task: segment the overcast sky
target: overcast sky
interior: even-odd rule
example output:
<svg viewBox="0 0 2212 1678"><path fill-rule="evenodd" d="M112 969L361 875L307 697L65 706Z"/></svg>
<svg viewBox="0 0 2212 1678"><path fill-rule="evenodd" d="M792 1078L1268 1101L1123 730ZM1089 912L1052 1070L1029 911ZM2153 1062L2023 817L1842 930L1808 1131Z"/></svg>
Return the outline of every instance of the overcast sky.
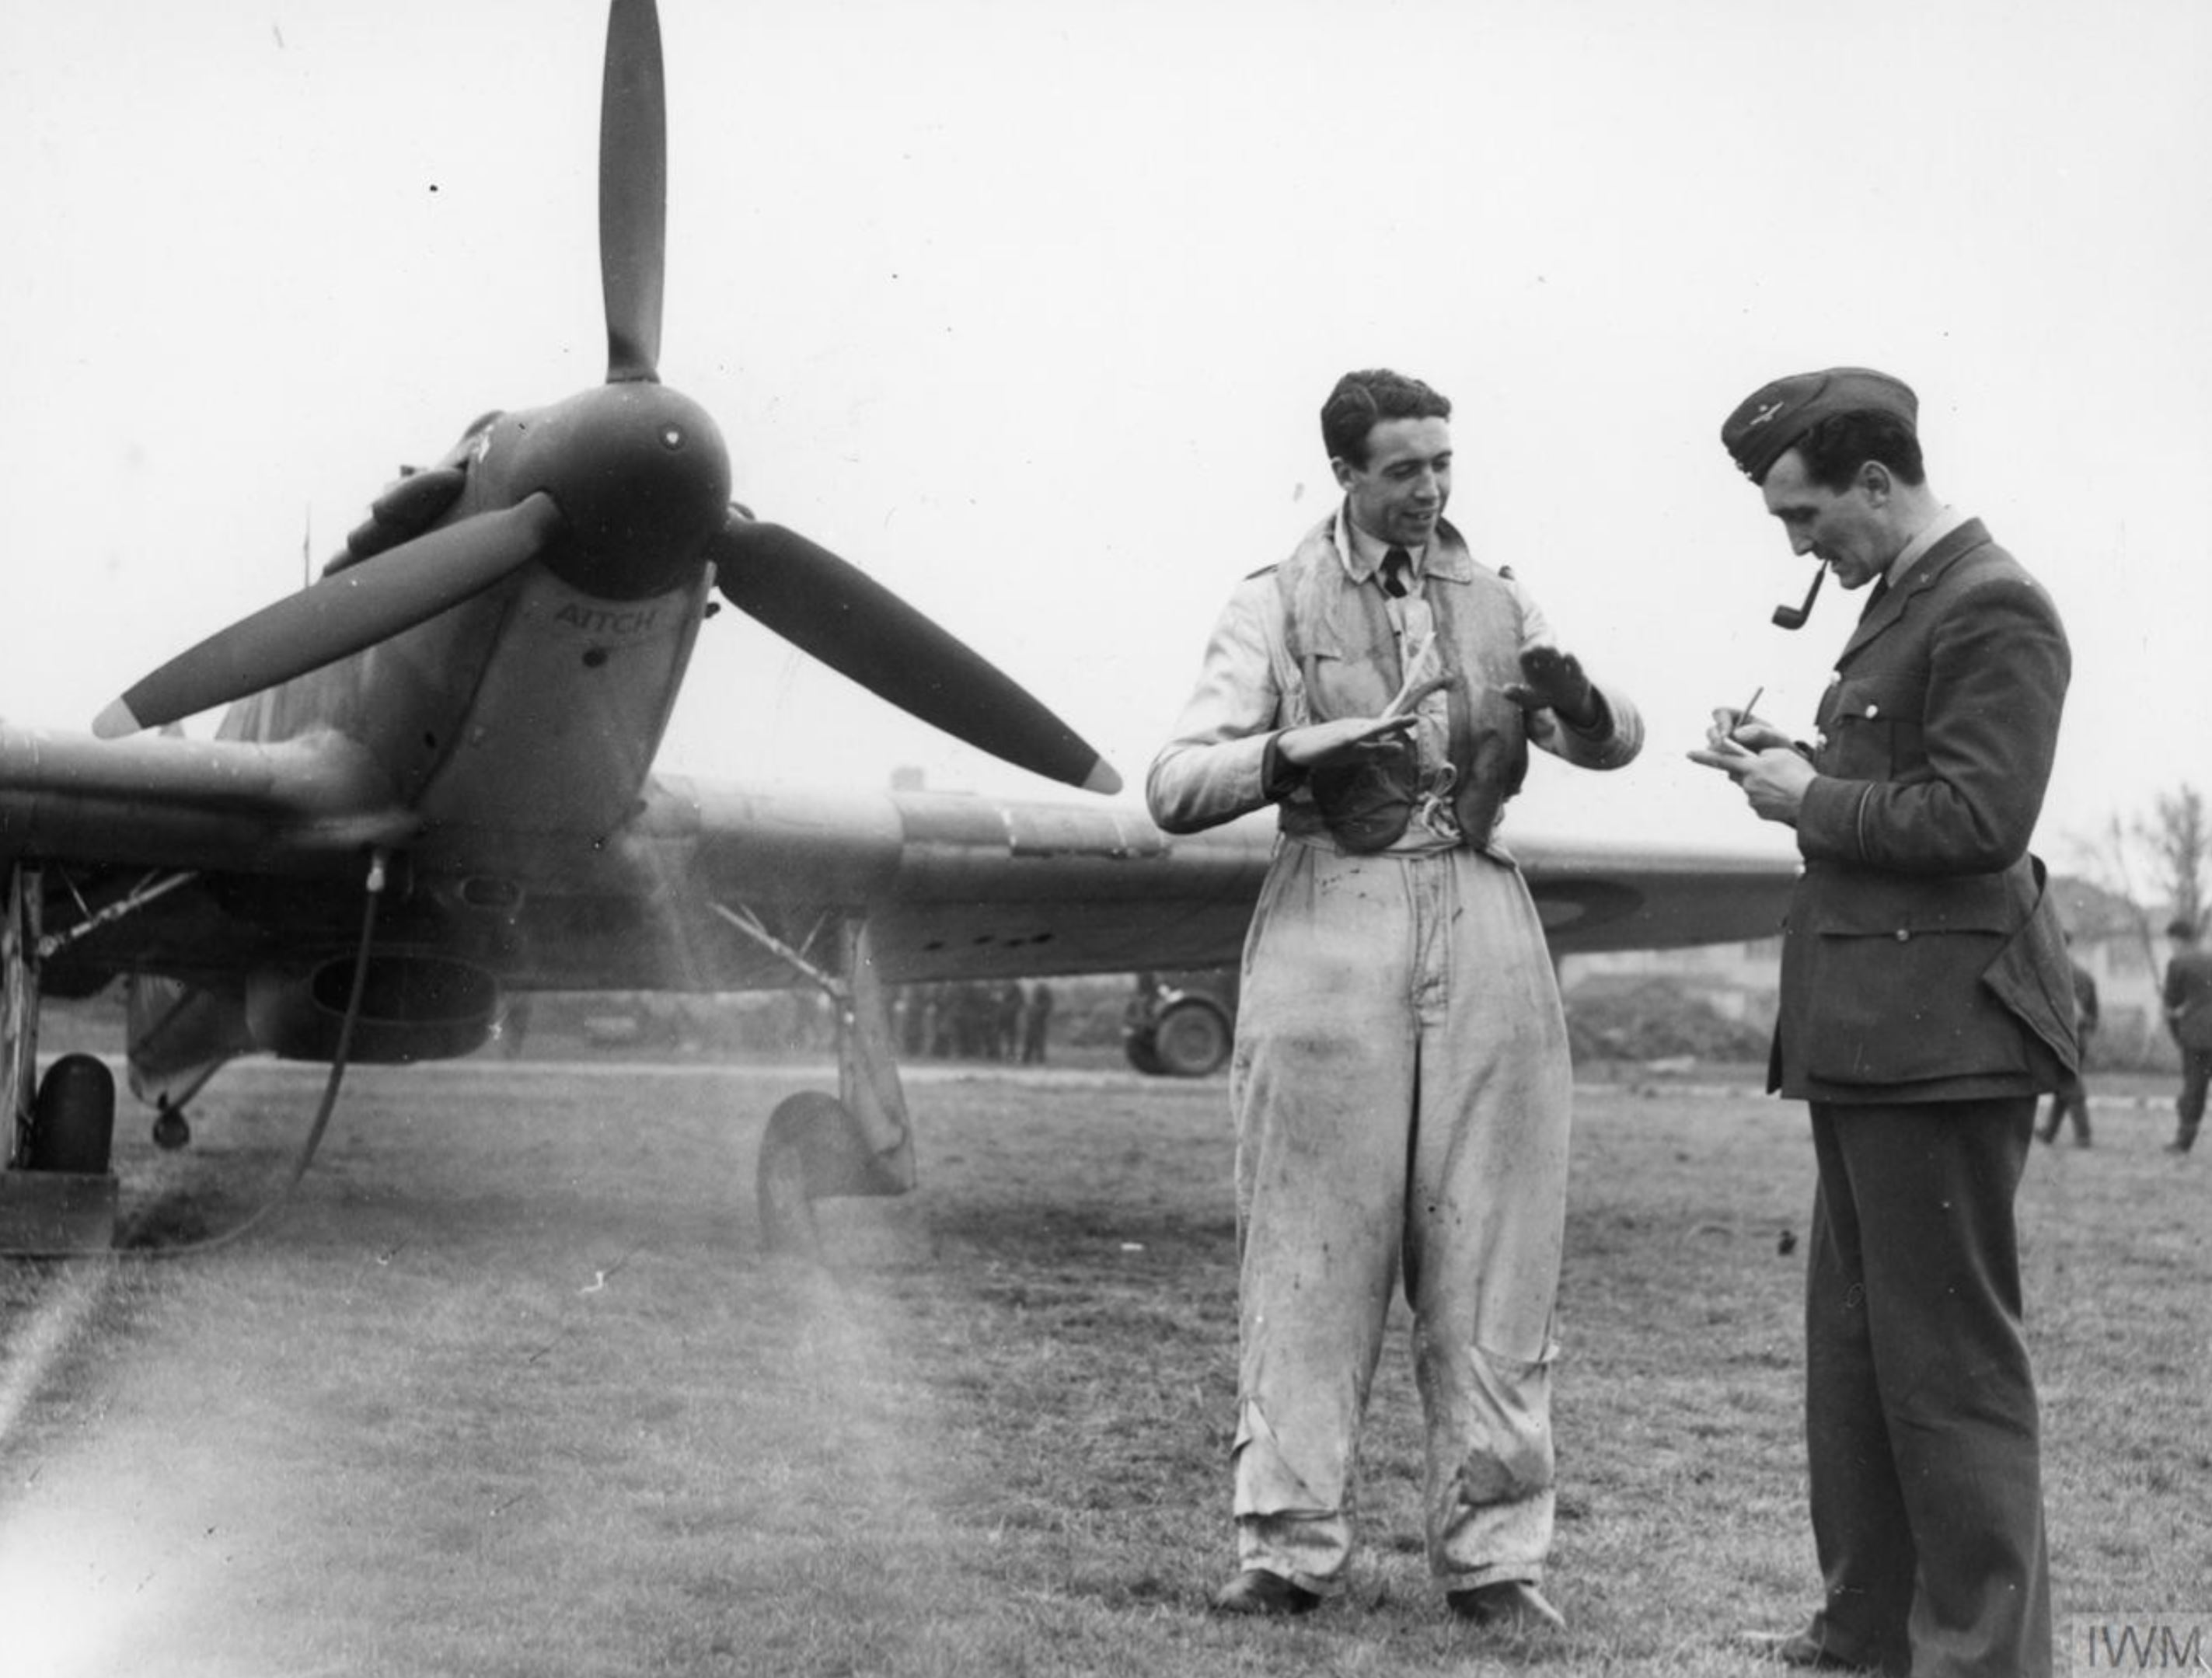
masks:
<svg viewBox="0 0 2212 1678"><path fill-rule="evenodd" d="M1138 783L1188 688L1209 623L1237 578L1280 556L1334 496L1314 416L1341 370L1382 363L1424 376L1456 402L1455 519L1487 561L1514 565L1570 646L1640 702L1651 731L1644 761L1605 779L1547 767L1516 812L1523 826L1755 838L1734 789L1683 761L1710 709L1765 688L1767 715L1802 728L1858 603L1832 590L1799 635L1767 622L1811 577L1716 441L1725 412L1769 376L1844 362L1883 367L1917 386L1935 489L1986 520L2057 597L2074 641L2076 675L2039 848L2064 866L2071 842L2185 779L2212 788L2212 544L2203 514L2212 456L2212 9L2192 0L1965 0L1817 9L1720 0L1289 0L766 5L664 0L672 160L663 377L717 416L743 501L844 553L1024 680ZM70 728L179 647L301 583L304 532L319 564L400 464L432 461L479 411L553 401L604 377L594 184L603 9L584 0L79 2L0 7L0 502L7 508L0 717ZM921 728L725 611L704 631L663 766L754 781L878 786L902 763L946 787L1064 795Z"/></svg>

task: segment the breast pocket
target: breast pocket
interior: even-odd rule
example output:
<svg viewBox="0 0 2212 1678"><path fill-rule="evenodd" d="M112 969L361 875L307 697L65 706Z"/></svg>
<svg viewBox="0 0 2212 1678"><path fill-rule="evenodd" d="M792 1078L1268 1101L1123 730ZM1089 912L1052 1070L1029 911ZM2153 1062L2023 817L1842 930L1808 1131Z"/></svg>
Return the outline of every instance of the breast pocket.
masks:
<svg viewBox="0 0 2212 1678"><path fill-rule="evenodd" d="M1395 673L1379 659L1347 656L1325 646L1317 647L1308 659L1306 670L1307 704L1315 720L1380 715L1389 701L1395 686Z"/></svg>
<svg viewBox="0 0 2212 1678"><path fill-rule="evenodd" d="M1928 764L1923 727L1924 694L1921 685L1863 680L1840 684L1824 709L1821 727L1825 741L1818 765L1822 773L1845 779L1885 781L1911 779L1925 771Z"/></svg>

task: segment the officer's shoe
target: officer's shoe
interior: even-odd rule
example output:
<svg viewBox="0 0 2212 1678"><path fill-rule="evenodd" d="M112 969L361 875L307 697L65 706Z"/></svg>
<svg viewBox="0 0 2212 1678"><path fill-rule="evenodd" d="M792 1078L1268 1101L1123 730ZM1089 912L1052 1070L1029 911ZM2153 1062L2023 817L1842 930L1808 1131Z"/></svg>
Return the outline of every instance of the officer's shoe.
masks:
<svg viewBox="0 0 2212 1678"><path fill-rule="evenodd" d="M1829 1651L1809 1629L1796 1632L1747 1631L1738 1633L1734 1641L1737 1648L1759 1658L1793 1669L1844 1671L1875 1671L1881 1669Z"/></svg>
<svg viewBox="0 0 2212 1678"><path fill-rule="evenodd" d="M1320 1596L1273 1572L1255 1568L1242 1571L1212 1598L1212 1608L1218 1613L1252 1615L1294 1615L1307 1613L1321 1602Z"/></svg>
<svg viewBox="0 0 2212 1678"><path fill-rule="evenodd" d="M1538 1631L1563 1632L1567 1625L1563 1615L1543 1596L1534 1584L1522 1581L1504 1580L1447 1592L1447 1604L1454 1615L1472 1623L1522 1632Z"/></svg>

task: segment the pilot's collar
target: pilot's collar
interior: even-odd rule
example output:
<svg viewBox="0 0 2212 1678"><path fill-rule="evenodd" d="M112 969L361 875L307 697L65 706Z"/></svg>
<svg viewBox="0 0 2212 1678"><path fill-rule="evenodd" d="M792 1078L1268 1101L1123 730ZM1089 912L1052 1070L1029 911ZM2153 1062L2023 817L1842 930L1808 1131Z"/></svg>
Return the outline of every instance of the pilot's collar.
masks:
<svg viewBox="0 0 2212 1678"><path fill-rule="evenodd" d="M1336 520L1335 544L1346 574L1357 584L1370 580L1381 566L1386 554L1395 544L1376 538L1355 525L1346 505L1340 508ZM1416 577L1423 576L1429 544L1405 549L1412 562L1412 573Z"/></svg>

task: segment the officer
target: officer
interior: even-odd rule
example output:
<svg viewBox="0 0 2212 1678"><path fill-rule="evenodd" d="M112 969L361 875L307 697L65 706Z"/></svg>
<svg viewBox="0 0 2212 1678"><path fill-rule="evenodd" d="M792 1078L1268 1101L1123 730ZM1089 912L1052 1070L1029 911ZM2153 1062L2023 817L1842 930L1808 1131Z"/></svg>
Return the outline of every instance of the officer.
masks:
<svg viewBox="0 0 2212 1678"><path fill-rule="evenodd" d="M2050 775L2070 667L2068 643L2050 597L1978 521L1942 503L1927 484L1912 391L1885 373L1845 367L1783 379L1758 390L1728 416L1721 440L1801 556L1811 553L1845 589L1871 588L1818 708L1816 743L1802 748L1763 720L1724 708L1694 760L1730 775L1758 816L1793 828L1805 865L1789 912L1770 1086L1808 1103L1818 1171L1807 1286L1807 1422L1812 1523L1826 1597L1803 1630L1750 1638L1784 1663L2004 1678L2047 1678L2052 1657L2036 1401L2024 1335L2014 1205L2039 1103L2075 1066L2074 1007L2062 931L2029 842Z"/></svg>

